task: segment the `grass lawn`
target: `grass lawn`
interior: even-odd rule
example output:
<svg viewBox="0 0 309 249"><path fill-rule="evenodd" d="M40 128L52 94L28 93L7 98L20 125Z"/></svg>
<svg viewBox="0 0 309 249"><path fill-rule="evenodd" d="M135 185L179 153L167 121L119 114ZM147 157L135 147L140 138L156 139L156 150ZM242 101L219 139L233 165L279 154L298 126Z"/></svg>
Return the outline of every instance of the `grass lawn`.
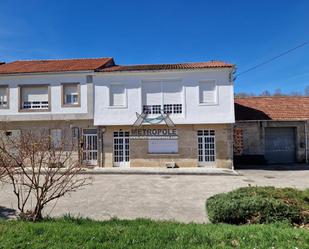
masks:
<svg viewBox="0 0 309 249"><path fill-rule="evenodd" d="M145 249L154 248L237 248L294 248L302 249L309 248L309 230L298 228L294 228L286 224L256 225L248 225L238 226L218 224L184 224L172 222L160 222L142 219L130 221L126 220L112 220L103 222L81 219L61 218L63 219L48 220L36 223L32 223L21 221L0 221L0 249L18 248L23 249L29 248L33 249L38 248L113 248L141 248Z"/></svg>

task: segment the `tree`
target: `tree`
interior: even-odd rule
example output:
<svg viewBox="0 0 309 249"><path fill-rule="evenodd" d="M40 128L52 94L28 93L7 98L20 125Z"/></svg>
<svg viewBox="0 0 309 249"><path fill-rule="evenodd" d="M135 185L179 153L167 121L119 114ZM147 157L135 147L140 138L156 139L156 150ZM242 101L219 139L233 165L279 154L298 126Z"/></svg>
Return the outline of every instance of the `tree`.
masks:
<svg viewBox="0 0 309 249"><path fill-rule="evenodd" d="M266 97L271 96L271 94L268 90L263 91L260 95L261 96L268 96Z"/></svg>
<svg viewBox="0 0 309 249"><path fill-rule="evenodd" d="M297 91L293 91L289 93L289 96L293 96L297 97L302 96L302 93Z"/></svg>
<svg viewBox="0 0 309 249"><path fill-rule="evenodd" d="M78 159L77 153L79 146L74 144L71 139L60 138L56 139L52 138L47 131L40 132L26 131L22 131L19 135L5 134L8 132L2 132L0 139L0 166L4 171L6 175L1 181L12 184L13 191L17 199L17 207L20 212L20 216L26 220L37 221L43 218L42 211L47 204L65 195L73 192L91 183L89 178L79 174L82 170L82 166Z"/></svg>
<svg viewBox="0 0 309 249"><path fill-rule="evenodd" d="M280 88L278 88L274 91L276 92L272 95L275 96L284 96L284 94L282 94L282 92Z"/></svg>

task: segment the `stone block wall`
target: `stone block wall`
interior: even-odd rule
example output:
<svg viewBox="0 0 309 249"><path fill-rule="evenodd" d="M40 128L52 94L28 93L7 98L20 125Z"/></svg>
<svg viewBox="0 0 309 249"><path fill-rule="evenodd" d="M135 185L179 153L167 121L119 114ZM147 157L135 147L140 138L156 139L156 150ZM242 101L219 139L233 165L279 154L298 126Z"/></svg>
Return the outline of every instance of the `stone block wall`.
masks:
<svg viewBox="0 0 309 249"><path fill-rule="evenodd" d="M130 167L165 167L166 162L175 162L178 167L198 167L197 142L197 130L202 129L214 129L216 136L216 161L206 166L211 167L233 168L233 139L232 124L215 124L213 125L176 125L178 136L178 153L174 154L152 154L148 152L148 140L130 140ZM103 142L103 156L102 167L113 167L113 132L122 130L123 131L130 131L131 126L109 126L104 127ZM147 126L147 128L153 128L156 126Z"/></svg>

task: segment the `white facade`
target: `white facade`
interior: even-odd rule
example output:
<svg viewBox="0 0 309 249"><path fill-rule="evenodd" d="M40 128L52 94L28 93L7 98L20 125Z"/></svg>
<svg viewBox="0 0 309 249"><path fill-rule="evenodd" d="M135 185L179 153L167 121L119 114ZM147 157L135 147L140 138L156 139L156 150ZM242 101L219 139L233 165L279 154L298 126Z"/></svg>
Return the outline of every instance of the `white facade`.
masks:
<svg viewBox="0 0 309 249"><path fill-rule="evenodd" d="M7 75L0 75L0 86L8 86L9 101L8 106L10 107L0 109L0 121L16 121L39 120L56 120L79 119L93 119L93 87L92 83L87 83L86 78L89 74L93 75L93 72L85 73L80 73L54 73ZM30 88L41 85L48 86L49 88L49 98L50 110L44 110L27 111L27 112L20 110L20 103L21 99L32 100L33 96L41 100L41 98L46 98L46 94L41 87L34 91L32 96L30 95L26 96ZM62 84L66 83L78 83L80 86L80 105L76 106L62 106L62 100L63 96L62 89ZM45 93L40 96L36 96L36 94L40 94L39 90ZM25 91L19 90L24 88Z"/></svg>
<svg viewBox="0 0 309 249"><path fill-rule="evenodd" d="M94 106L94 125L132 125L136 119L136 112L140 114L143 112L143 106L148 105L173 104L182 104L182 113L169 114L175 124L209 124L234 123L234 94L233 83L231 79L232 68L218 68L216 69L190 70L186 71L129 72L97 73L94 79L94 93L95 97ZM117 101L123 105L113 105L111 100L114 87L123 95L117 95ZM162 90L159 94L155 84ZM123 91L119 90L123 87Z"/></svg>
<svg viewBox="0 0 309 249"><path fill-rule="evenodd" d="M232 69L228 68L179 71L123 72L104 73L100 72L88 72L62 73L7 75L0 76L0 86L9 86L8 107L0 109L0 121L53 120L84 119L94 119L94 126L115 125L132 125L136 119L136 113L142 114L144 105L158 105L162 108L169 104L172 109L172 104L181 105L181 112L169 114L175 124L207 124L234 123L234 97L233 83L230 78ZM19 109L20 99L23 93L19 88L23 87L27 88L36 85L49 85L50 110L40 110L24 112ZM62 106L62 83L80 83L80 106ZM93 75L93 83L87 83L87 75Z"/></svg>

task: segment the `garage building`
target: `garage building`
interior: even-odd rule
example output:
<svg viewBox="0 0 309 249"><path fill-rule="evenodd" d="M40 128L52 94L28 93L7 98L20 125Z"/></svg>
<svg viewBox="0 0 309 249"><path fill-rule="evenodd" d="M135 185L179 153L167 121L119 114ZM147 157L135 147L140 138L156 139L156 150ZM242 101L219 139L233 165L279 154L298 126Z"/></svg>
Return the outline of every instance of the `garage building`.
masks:
<svg viewBox="0 0 309 249"><path fill-rule="evenodd" d="M283 97L247 97L235 99L235 117L236 121L234 129L234 161L235 165L244 164L279 164L301 162L308 162L308 131L309 109L309 97Z"/></svg>

